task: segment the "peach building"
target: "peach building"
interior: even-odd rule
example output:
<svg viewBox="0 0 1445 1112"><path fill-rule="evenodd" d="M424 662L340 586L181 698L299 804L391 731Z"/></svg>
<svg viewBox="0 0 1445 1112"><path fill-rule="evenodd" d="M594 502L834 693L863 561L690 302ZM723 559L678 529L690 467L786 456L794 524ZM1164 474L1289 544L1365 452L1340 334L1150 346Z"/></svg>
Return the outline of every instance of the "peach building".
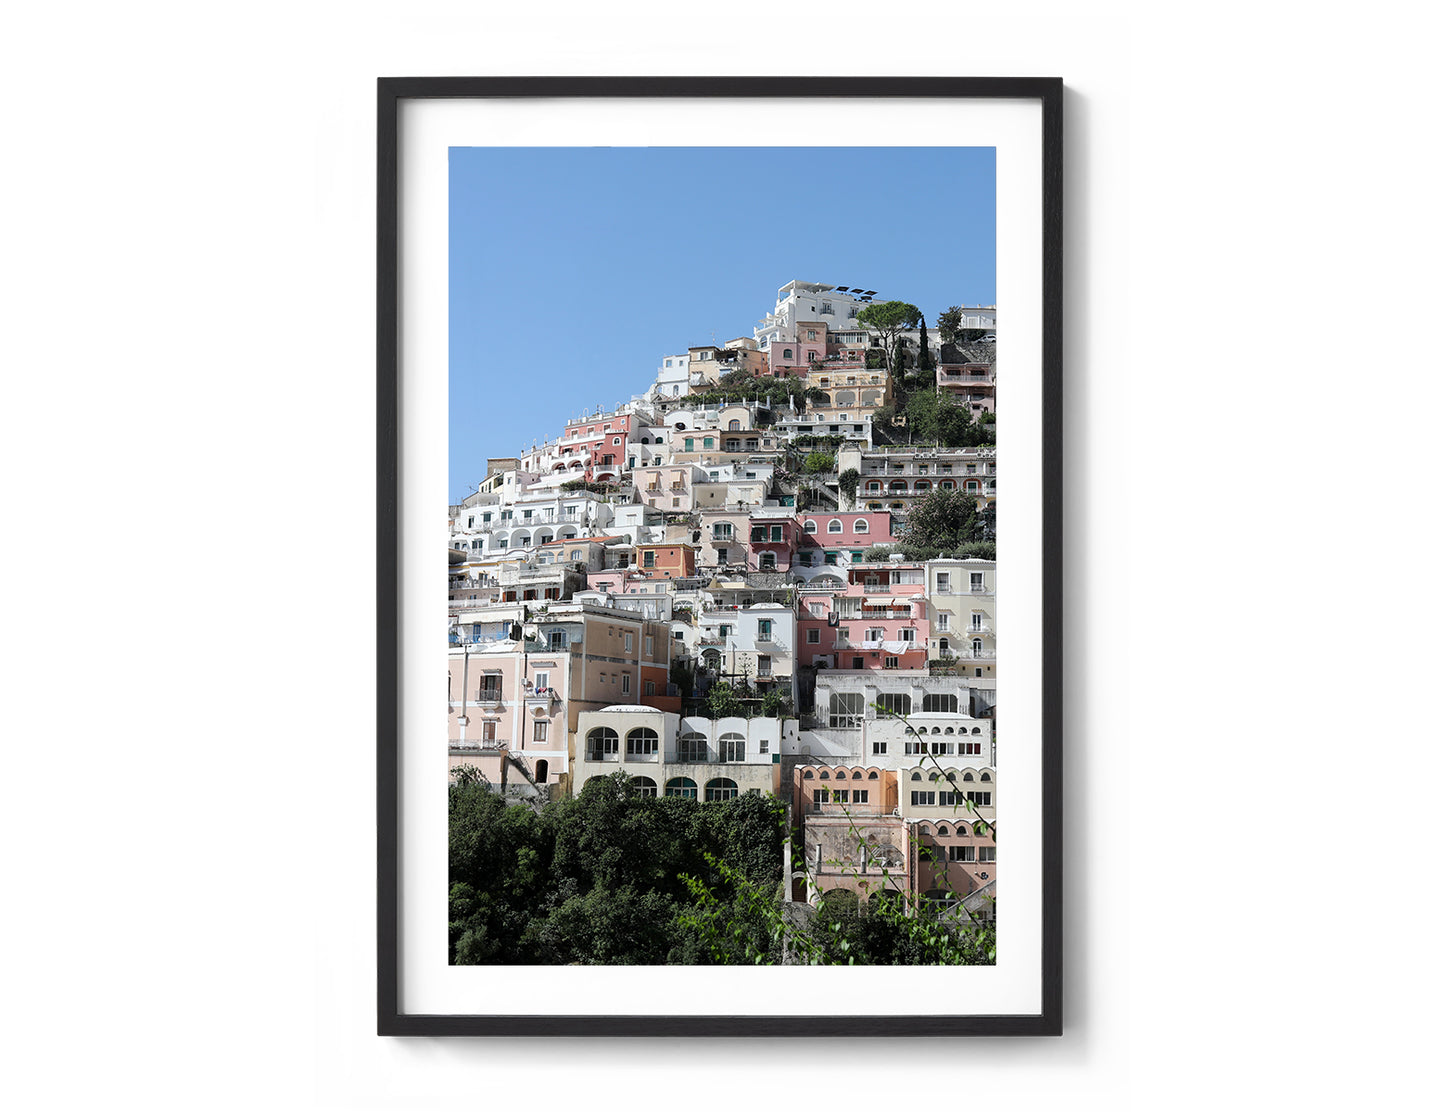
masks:
<svg viewBox="0 0 1445 1112"><path fill-rule="evenodd" d="M793 900L815 903L837 891L852 899L865 899L876 891L907 891L910 852L906 839L906 829L898 814L898 773L877 767L800 765L793 769L792 786L793 815L803 859L794 861Z"/></svg>
<svg viewBox="0 0 1445 1112"><path fill-rule="evenodd" d="M646 578L685 578L693 575L695 566L695 549L689 544L642 544L636 546L636 573Z"/></svg>

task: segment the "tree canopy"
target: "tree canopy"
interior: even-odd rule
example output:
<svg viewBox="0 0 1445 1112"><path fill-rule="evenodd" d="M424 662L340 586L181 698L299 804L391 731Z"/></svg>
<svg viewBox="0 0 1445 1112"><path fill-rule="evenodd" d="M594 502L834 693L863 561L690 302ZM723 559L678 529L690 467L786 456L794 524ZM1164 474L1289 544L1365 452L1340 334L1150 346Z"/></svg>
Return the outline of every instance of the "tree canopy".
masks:
<svg viewBox="0 0 1445 1112"><path fill-rule="evenodd" d="M884 351L893 353L892 373L899 374L901 370L895 349L902 333L922 319L922 314L916 305L899 301L888 301L874 303L859 311L856 318L860 323L882 335Z"/></svg>

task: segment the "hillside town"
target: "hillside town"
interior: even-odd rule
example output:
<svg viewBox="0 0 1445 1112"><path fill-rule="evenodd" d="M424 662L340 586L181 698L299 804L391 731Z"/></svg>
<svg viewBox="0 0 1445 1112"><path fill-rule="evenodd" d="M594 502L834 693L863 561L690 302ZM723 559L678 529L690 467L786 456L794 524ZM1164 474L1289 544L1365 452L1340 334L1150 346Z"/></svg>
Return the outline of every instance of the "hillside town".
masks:
<svg viewBox="0 0 1445 1112"><path fill-rule="evenodd" d="M814 907L826 899L865 901L888 879L921 899L990 919L996 902L999 727L996 588L995 306L953 306L930 322L913 306L860 287L795 280L782 286L750 335L661 355L651 386L627 401L578 413L548 436L486 461L486 476L449 512L448 742L451 779L470 778L515 807L577 797L591 780L622 775L632 795L719 802L753 794L781 801L791 831L783 846L784 899Z"/></svg>

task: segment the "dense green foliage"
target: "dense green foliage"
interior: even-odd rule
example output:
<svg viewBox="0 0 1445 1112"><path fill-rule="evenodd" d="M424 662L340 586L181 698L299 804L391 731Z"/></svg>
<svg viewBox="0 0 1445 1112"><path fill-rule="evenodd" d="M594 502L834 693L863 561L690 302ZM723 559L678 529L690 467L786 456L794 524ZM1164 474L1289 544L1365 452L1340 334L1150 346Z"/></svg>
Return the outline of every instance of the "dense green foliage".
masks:
<svg viewBox="0 0 1445 1112"><path fill-rule="evenodd" d="M952 343L960 331L962 315L962 309L958 306L953 306L938 315L936 324L939 331L940 339L943 343Z"/></svg>
<svg viewBox="0 0 1445 1112"><path fill-rule="evenodd" d="M908 515L906 530L900 540L899 549L913 559L924 559L953 554L978 554L962 552L965 546L987 542L991 539L992 527L991 511L986 513L979 510L975 495L961 491L937 490L915 502Z"/></svg>
<svg viewBox="0 0 1445 1112"><path fill-rule="evenodd" d="M994 929L989 923L942 923L916 901L899 893L879 895L864 905L827 901L816 911L781 904L784 806L772 796L746 795L724 802L632 796L625 773L589 781L577 798L555 801L540 809L505 803L479 776L462 777L450 787L450 867L449 934L454 964L744 964L792 962L811 964L982 964L994 961Z"/></svg>
<svg viewBox="0 0 1445 1112"><path fill-rule="evenodd" d="M848 468L839 473L838 480L840 493L850 499L855 496L860 478L860 472L854 468Z"/></svg>
<svg viewBox="0 0 1445 1112"><path fill-rule="evenodd" d="M920 351L917 364L920 371L932 371L935 367L935 361L930 351L926 322L921 315L919 321L919 347Z"/></svg>
<svg viewBox="0 0 1445 1112"><path fill-rule="evenodd" d="M743 795L725 802L705 803L679 798L638 798L631 795L626 774L591 780L576 798L554 801L541 809L507 804L477 777L463 778L449 787L450 853L449 931L452 959L455 964L693 964L717 961L680 917L693 899L684 874L709 886L722 906L730 906L734 882L773 892L781 882L783 807L771 796Z"/></svg>
<svg viewBox="0 0 1445 1112"><path fill-rule="evenodd" d="M825 452L814 452L809 454L803 462L803 471L808 474L813 475L831 472L836 468L836 457Z"/></svg>
<svg viewBox="0 0 1445 1112"><path fill-rule="evenodd" d="M857 319L860 323L880 333L884 343L884 350L893 352L892 371L895 375L901 373L902 367L899 357L899 341L904 330L914 326L922 317L921 311L914 305L899 301L887 301L870 304L858 312Z"/></svg>

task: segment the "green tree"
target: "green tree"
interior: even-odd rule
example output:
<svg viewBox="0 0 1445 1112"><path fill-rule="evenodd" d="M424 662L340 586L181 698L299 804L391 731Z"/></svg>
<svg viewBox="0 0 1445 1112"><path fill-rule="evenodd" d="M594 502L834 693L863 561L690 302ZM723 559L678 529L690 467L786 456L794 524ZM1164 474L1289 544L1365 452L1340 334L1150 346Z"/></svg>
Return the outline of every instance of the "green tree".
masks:
<svg viewBox="0 0 1445 1112"><path fill-rule="evenodd" d="M939 332L941 343L952 343L960 332L962 316L962 309L958 306L953 306L940 313L936 321Z"/></svg>
<svg viewBox="0 0 1445 1112"><path fill-rule="evenodd" d="M901 374L902 366L897 357L897 344L903 332L914 325L921 317L921 311L914 305L899 301L888 301L871 304L857 313L857 321L880 334L882 338L884 350L894 352L892 374Z"/></svg>
<svg viewBox="0 0 1445 1112"><path fill-rule="evenodd" d="M931 353L925 320L920 314L919 321L919 355L917 365L920 371L932 371L936 365Z"/></svg>
<svg viewBox="0 0 1445 1112"><path fill-rule="evenodd" d="M808 474L813 475L831 472L836 467L836 459L833 455L823 452L811 452L803 462L803 471Z"/></svg>
<svg viewBox="0 0 1445 1112"><path fill-rule="evenodd" d="M985 540L984 527L979 518L976 496L960 491L936 490L915 503L909 512L906 530L902 539L905 552L913 559L936 557L940 554L950 554L965 543Z"/></svg>
<svg viewBox="0 0 1445 1112"><path fill-rule="evenodd" d="M838 478L840 493L846 496L850 500L855 497L860 477L859 471L853 467L840 472Z"/></svg>

